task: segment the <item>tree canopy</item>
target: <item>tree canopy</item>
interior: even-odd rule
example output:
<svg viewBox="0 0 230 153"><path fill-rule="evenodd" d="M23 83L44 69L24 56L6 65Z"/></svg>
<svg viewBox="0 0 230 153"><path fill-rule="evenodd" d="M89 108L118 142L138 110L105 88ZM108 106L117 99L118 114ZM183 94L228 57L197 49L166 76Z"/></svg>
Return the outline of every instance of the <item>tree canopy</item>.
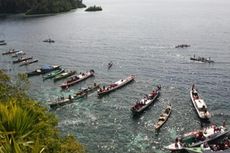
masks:
<svg viewBox="0 0 230 153"><path fill-rule="evenodd" d="M86 7L82 2L82 0L0 0L0 13L26 13L27 15L38 14L43 14L54 13L65 12L70 10L73 9Z"/></svg>
<svg viewBox="0 0 230 153"><path fill-rule="evenodd" d="M4 73L0 69L0 153L85 153L85 148L72 136L60 137L59 131L56 127L58 122L57 118L45 108L39 105L39 103L33 100L27 96L26 91L28 88L28 79L23 75L19 75L17 80L13 81Z"/></svg>

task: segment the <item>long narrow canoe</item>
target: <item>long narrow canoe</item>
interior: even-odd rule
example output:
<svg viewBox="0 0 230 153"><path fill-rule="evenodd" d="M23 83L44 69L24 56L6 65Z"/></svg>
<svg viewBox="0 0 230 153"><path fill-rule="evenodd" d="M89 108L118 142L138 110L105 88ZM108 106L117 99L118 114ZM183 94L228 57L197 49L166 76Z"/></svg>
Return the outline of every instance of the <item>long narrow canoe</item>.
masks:
<svg viewBox="0 0 230 153"><path fill-rule="evenodd" d="M2 55L8 55L13 54L19 52L19 50L13 50L15 49L11 50L10 50L6 52L2 53Z"/></svg>
<svg viewBox="0 0 230 153"><path fill-rule="evenodd" d="M159 84L156 89L155 89L150 93L140 100L139 101L135 103L135 105L131 107L131 111L132 111L134 115L138 114L142 112L154 102L158 97L160 93L161 87Z"/></svg>
<svg viewBox="0 0 230 153"><path fill-rule="evenodd" d="M84 97L88 95L85 93L80 94L82 95L77 95L73 96L69 95L69 97L63 98L65 97L61 97L57 99L54 101L49 102L49 106L52 108L59 107L57 106L62 106L73 102L73 101Z"/></svg>
<svg viewBox="0 0 230 153"><path fill-rule="evenodd" d="M166 108L161 114L157 122L154 126L156 130L159 130L168 119L171 113L172 109L171 110L171 105L168 105Z"/></svg>
<svg viewBox="0 0 230 153"><path fill-rule="evenodd" d="M81 89L72 96L70 94L69 97L65 98L63 97L59 98L54 101L49 103L50 107L53 108L67 104L71 103L75 100L85 97L87 97L88 94L91 93L95 91L99 88L99 84L94 83L94 85L92 86L90 86L86 88Z"/></svg>
<svg viewBox="0 0 230 153"><path fill-rule="evenodd" d="M1 44L0 42L0 45L7 45L7 43L6 42L2 42Z"/></svg>
<svg viewBox="0 0 230 153"><path fill-rule="evenodd" d="M73 75L77 72L75 71L70 71L68 72L64 72L54 77L54 82L59 80L64 79Z"/></svg>
<svg viewBox="0 0 230 153"><path fill-rule="evenodd" d="M25 61L33 59L32 55L31 57L20 58L14 61L13 60L13 64L19 63Z"/></svg>
<svg viewBox="0 0 230 153"><path fill-rule="evenodd" d="M23 61L23 63L18 66L26 66L31 64L34 63L38 62L38 60L36 59L32 60Z"/></svg>
<svg viewBox="0 0 230 153"><path fill-rule="evenodd" d="M50 79L64 72L66 70L62 69L57 69L59 70L56 70L50 73L45 76L43 76L43 80Z"/></svg>
<svg viewBox="0 0 230 153"><path fill-rule="evenodd" d="M94 76L94 72L95 74L94 70L90 70L90 71L83 73L81 73L81 74L70 77L67 81L61 84L60 87L63 89L67 89L67 88L76 84L90 77Z"/></svg>
<svg viewBox="0 0 230 153"><path fill-rule="evenodd" d="M75 94L77 95L81 95L83 93L87 93L87 94L91 93L95 91L99 88L99 84L94 83L94 85L92 86L90 86L86 88L82 88Z"/></svg>
<svg viewBox="0 0 230 153"><path fill-rule="evenodd" d="M109 85L109 86L101 88L98 90L98 95L99 97L107 94L120 88L124 86L133 81L134 81L135 77L132 75L126 78L127 79L122 79L114 83Z"/></svg>

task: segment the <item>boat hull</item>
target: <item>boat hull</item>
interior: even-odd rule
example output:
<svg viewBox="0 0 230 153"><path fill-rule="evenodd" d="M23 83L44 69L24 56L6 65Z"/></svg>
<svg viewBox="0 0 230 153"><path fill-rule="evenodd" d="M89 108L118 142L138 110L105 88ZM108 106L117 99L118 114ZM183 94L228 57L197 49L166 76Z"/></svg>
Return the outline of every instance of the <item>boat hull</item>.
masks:
<svg viewBox="0 0 230 153"><path fill-rule="evenodd" d="M154 101L158 98L159 94L159 92L157 92L157 94L153 99L149 100L148 104L147 104L141 108L137 110L132 107L131 110L134 116L135 115L142 113L145 109L146 109L152 104L153 104Z"/></svg>
<svg viewBox="0 0 230 153"><path fill-rule="evenodd" d="M57 75L54 79L54 82L58 81L62 79L64 79L73 75L77 72L76 71L72 71L70 72L66 72L65 71L66 75L62 75L62 74Z"/></svg>
<svg viewBox="0 0 230 153"><path fill-rule="evenodd" d="M164 112L160 115L160 119L159 117L158 121L154 126L156 130L159 130L166 122L171 114L172 109L171 106L172 105L168 105ZM168 110L167 112L165 111Z"/></svg>
<svg viewBox="0 0 230 153"><path fill-rule="evenodd" d="M32 64L38 62L37 58L36 60L28 61L26 61L19 66L24 66Z"/></svg>
<svg viewBox="0 0 230 153"><path fill-rule="evenodd" d="M182 139L186 139L186 137L188 137L195 138L196 134L199 134L197 133L202 132L205 137L204 140L201 140L197 142L191 141L190 143L186 142L182 142L175 144L177 143L173 143L165 147L167 149L173 151L177 151L186 149L186 147L196 147L202 145L200 144L211 142L216 140L222 137L227 135L230 131L225 129L224 127L220 126L220 129L222 129L218 132L214 132L214 127L210 127L202 130L203 131L199 130L191 132L188 133L183 136ZM198 138L194 139L196 140Z"/></svg>
<svg viewBox="0 0 230 153"><path fill-rule="evenodd" d="M75 77L78 77L79 79L74 80L70 82L67 81L59 86L63 89L65 89L69 88L69 87L74 85L82 81L94 76L94 71L89 71L91 72L86 72L84 76L82 74Z"/></svg>
<svg viewBox="0 0 230 153"><path fill-rule="evenodd" d="M13 61L13 64L19 63L25 61L32 59L34 58L32 57L29 57L25 58L19 59L15 61Z"/></svg>
<svg viewBox="0 0 230 153"><path fill-rule="evenodd" d="M197 107L199 107L198 104L202 102L203 104L204 107L205 105L205 109L207 107L204 101L203 100L203 99L198 98L200 99L194 99L193 92L193 90L197 90L196 91L198 90L194 89L192 90L191 88L190 93L190 97L193 105L196 111L199 118L202 119L206 120L210 119L211 116L209 112L207 110L206 114L203 110L200 110L202 109Z"/></svg>
<svg viewBox="0 0 230 153"><path fill-rule="evenodd" d="M2 53L2 55L7 55L14 54L18 52L19 52L19 50L15 51L17 50L13 50L11 51L10 51Z"/></svg>
<svg viewBox="0 0 230 153"><path fill-rule="evenodd" d="M54 66L50 69L38 69L34 71L30 72L27 73L27 76L30 77L34 76L48 73L55 70L60 69L60 66Z"/></svg>
<svg viewBox="0 0 230 153"><path fill-rule="evenodd" d="M56 72L52 72L46 76L43 77L43 81L44 80L50 79L62 73L63 71L64 73L64 69L59 69L61 70L56 70Z"/></svg>
<svg viewBox="0 0 230 153"><path fill-rule="evenodd" d="M114 91L130 83L134 81L134 76L131 76L127 78L124 80L125 81L115 87L112 88L108 90L102 91L99 90L98 92L98 96L101 97Z"/></svg>

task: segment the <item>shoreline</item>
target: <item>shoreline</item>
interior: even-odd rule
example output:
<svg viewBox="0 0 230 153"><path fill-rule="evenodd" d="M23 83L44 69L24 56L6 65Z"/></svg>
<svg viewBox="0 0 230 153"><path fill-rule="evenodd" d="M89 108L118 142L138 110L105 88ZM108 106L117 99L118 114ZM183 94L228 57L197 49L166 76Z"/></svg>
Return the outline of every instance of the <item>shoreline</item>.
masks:
<svg viewBox="0 0 230 153"><path fill-rule="evenodd" d="M0 18L3 17L1 18L12 17L22 17L26 18L33 17L41 17L52 16L62 14L76 11L78 9L85 9L83 8L75 8L77 9L72 9L68 11L61 12L55 13L41 14L36 14L28 15L25 13L5 13L1 14L0 12Z"/></svg>

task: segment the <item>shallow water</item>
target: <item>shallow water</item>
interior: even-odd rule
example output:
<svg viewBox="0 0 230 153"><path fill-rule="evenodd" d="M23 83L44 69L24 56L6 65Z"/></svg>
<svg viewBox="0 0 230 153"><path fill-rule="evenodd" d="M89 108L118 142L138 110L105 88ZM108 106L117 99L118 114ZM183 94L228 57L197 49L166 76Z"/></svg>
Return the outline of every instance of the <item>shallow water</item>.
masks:
<svg viewBox="0 0 230 153"><path fill-rule="evenodd" d="M97 82L105 85L126 77L133 73L136 77L135 82L100 99L97 98L96 93L91 94L87 99L82 99L54 110L50 110L58 116L60 121L58 126L63 134L72 133L84 144L89 152L133 152L168 152L162 148L171 142L177 135L200 127L201 123L196 114L189 97L189 89L194 82L206 102L213 117L210 122L221 124L224 119L229 119L230 79L230 47L229 43L230 37L230 22L229 13L230 0L190 0L186 1L178 0L150 0L136 1L95 0L84 2L88 5L102 5L103 12L85 12L81 9L65 13L50 16L38 17L23 17L18 15L0 19L0 39L5 39L9 45L0 47L1 52L12 48L21 49L38 59L40 62L26 67L20 67L11 63L11 57L0 56L0 67L6 69L12 69L8 73L13 76L18 72L30 71L46 63L51 64L61 64L63 68L74 70L81 72L94 69L97 75L73 87L68 91L62 92L58 86L62 81L55 83L51 80L43 82L41 76L31 78L31 96L39 101L43 106L48 107L47 101L61 95L66 96L80 88ZM161 84L162 90L159 99L152 105L139 117L133 118L130 108L135 102L153 89L157 84ZM159 133L155 133L153 125L159 117L160 113L168 103L172 103L173 111L168 121L161 129ZM188 59L195 54L199 56L210 57L215 60L215 64L208 64L192 62ZM177 49L173 46L184 43L191 44L191 48ZM42 41L49 37L57 41L53 44L42 43ZM111 69L107 71L107 64L110 60L114 63Z"/></svg>

